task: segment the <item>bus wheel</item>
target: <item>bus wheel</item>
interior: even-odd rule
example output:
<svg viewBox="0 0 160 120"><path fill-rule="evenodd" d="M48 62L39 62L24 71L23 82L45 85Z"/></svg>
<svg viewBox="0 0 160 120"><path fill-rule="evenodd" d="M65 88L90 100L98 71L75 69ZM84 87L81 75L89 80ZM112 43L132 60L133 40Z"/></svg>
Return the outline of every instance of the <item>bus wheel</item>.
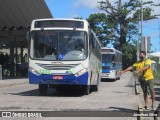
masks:
<svg viewBox="0 0 160 120"><path fill-rule="evenodd" d="M46 95L47 93L48 85L44 84L39 84L39 91L40 95Z"/></svg>
<svg viewBox="0 0 160 120"><path fill-rule="evenodd" d="M120 77L118 77L117 80L120 80Z"/></svg>
<svg viewBox="0 0 160 120"><path fill-rule="evenodd" d="M98 90L98 85L93 85L93 90L97 92Z"/></svg>
<svg viewBox="0 0 160 120"><path fill-rule="evenodd" d="M90 85L86 85L85 87L84 85L84 94L86 95L90 94Z"/></svg>

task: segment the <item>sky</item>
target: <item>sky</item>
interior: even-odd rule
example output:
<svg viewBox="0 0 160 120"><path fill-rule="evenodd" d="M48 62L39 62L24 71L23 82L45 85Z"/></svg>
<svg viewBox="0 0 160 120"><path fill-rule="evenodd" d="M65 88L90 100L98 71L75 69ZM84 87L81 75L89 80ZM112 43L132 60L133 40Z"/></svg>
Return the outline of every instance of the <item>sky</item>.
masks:
<svg viewBox="0 0 160 120"><path fill-rule="evenodd" d="M81 18L86 19L92 14L96 13L100 13L104 12L100 10L98 8L98 1L102 1L100 0L45 0L45 1L49 8L54 18L66 18L83 17ZM145 22L143 22L142 32L143 36L147 37L150 36L152 46L151 47L151 51L156 52L160 51L160 19L155 19L157 20L152 20ZM154 7L153 9L154 9L153 13L158 13L160 8L160 7L158 8ZM158 0L151 0L155 3L160 3L160 1ZM111 3L112 4L117 0L109 0ZM122 4L128 0L121 0L122 2ZM143 2L147 1L148 0L143 0ZM110 48L110 45L109 46Z"/></svg>

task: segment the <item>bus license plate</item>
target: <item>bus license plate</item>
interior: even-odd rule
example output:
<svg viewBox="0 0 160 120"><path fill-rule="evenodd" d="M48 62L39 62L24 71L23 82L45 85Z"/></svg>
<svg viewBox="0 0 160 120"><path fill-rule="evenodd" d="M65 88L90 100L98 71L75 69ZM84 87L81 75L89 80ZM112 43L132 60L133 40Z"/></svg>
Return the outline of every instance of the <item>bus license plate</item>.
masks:
<svg viewBox="0 0 160 120"><path fill-rule="evenodd" d="M63 76L53 76L53 79L56 80L62 80L63 78Z"/></svg>

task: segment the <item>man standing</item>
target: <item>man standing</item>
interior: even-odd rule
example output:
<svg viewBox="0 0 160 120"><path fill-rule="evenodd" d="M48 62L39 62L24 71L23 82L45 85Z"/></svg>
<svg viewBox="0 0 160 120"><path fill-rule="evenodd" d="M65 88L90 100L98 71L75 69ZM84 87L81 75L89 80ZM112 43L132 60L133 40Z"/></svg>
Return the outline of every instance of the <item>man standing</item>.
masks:
<svg viewBox="0 0 160 120"><path fill-rule="evenodd" d="M140 60L134 64L123 71L120 72L120 74L122 74L135 68L136 68L135 74L136 73L140 76L138 77L142 77L142 75L145 79L145 81L141 82L140 82L142 90L143 90L144 99L145 105L143 109L147 110L148 108L149 110L148 105L148 96L147 92L148 93L147 89L149 88L151 94L152 102L151 108L154 110L155 95L154 88L154 78L151 64L151 60L150 59L146 59L146 53L145 51L141 51L139 56Z"/></svg>

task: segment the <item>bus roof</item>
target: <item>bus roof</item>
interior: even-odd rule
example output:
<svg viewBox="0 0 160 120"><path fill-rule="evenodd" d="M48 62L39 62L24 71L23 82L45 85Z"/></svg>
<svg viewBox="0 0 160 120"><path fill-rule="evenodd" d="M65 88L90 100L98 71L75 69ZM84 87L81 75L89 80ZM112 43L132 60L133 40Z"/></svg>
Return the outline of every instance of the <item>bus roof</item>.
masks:
<svg viewBox="0 0 160 120"><path fill-rule="evenodd" d="M87 31L89 24L87 20L77 19L61 18L47 18L45 19L36 19L32 21L31 26L31 30L35 29L36 30L40 29L41 28L46 28L44 29L48 28L46 29L50 28L48 29L52 28L50 29L57 28L55 29L59 28L62 29L60 28L69 29L73 28L80 29L86 29ZM75 21L75 23L73 22L71 21Z"/></svg>
<svg viewBox="0 0 160 120"><path fill-rule="evenodd" d="M52 20L69 20L80 21L84 21L88 22L86 20L80 19L67 18L47 18L43 19L35 19L32 21L39 21Z"/></svg>

